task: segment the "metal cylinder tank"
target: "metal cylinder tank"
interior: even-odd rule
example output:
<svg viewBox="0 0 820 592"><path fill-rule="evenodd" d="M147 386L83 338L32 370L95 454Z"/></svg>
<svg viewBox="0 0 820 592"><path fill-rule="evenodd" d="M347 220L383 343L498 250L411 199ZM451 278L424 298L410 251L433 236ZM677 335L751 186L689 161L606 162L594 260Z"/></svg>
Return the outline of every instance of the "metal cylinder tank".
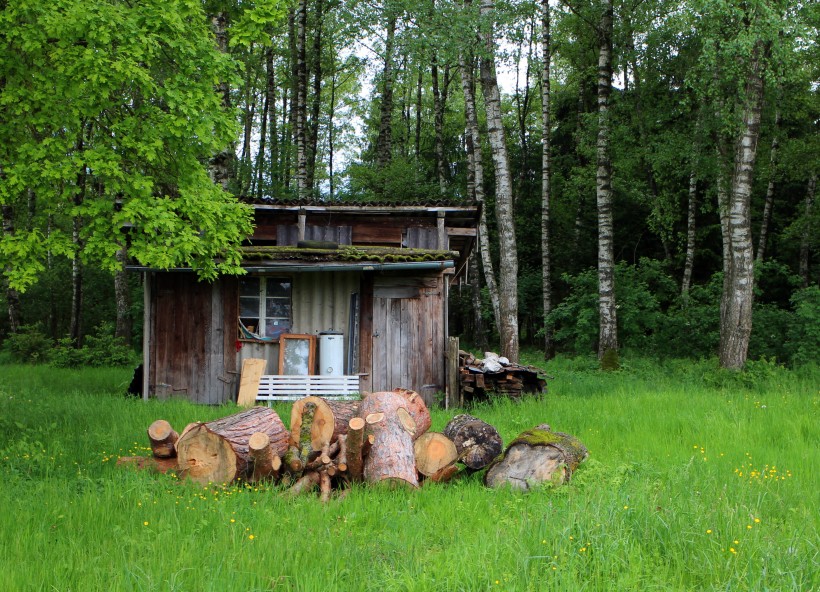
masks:
<svg viewBox="0 0 820 592"><path fill-rule="evenodd" d="M319 334L319 375L325 375L336 376L343 375L344 367L344 335L340 332L323 332Z"/></svg>

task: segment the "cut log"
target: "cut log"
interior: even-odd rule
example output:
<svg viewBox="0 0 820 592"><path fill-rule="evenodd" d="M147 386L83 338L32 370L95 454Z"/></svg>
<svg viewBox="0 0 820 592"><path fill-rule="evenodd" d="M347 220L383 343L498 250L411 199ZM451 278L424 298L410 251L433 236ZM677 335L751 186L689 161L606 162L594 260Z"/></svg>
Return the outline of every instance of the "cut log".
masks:
<svg viewBox="0 0 820 592"><path fill-rule="evenodd" d="M456 447L452 440L443 434L436 432L426 432L415 441L414 448L416 467L419 473L425 476L430 476L437 472L444 467L453 464L457 460L458 456Z"/></svg>
<svg viewBox="0 0 820 592"><path fill-rule="evenodd" d="M331 494L331 475L326 471L320 472L320 499L323 504L329 502Z"/></svg>
<svg viewBox="0 0 820 592"><path fill-rule="evenodd" d="M475 470L482 469L492 462L503 450L503 442L495 427L473 416L466 414L460 414L452 418L442 433L453 441L459 456L459 460L469 468Z"/></svg>
<svg viewBox="0 0 820 592"><path fill-rule="evenodd" d="M250 462L249 447L249 439L255 432L263 432L269 437L272 450L278 456L282 455L287 449L289 434L281 420L273 409L265 407L255 407L212 422L195 424L182 435L177 444L177 451L180 470L185 477L202 484L215 483L227 483L246 476Z"/></svg>
<svg viewBox="0 0 820 592"><path fill-rule="evenodd" d="M176 456L176 450L175 445L179 438L178 434L167 421L160 419L153 422L149 427L147 431L153 455L157 458L171 458Z"/></svg>
<svg viewBox="0 0 820 592"><path fill-rule="evenodd" d="M453 479L457 475L459 470L457 465L455 463L441 468L435 473L426 478L424 482L447 482Z"/></svg>
<svg viewBox="0 0 820 592"><path fill-rule="evenodd" d="M256 482L267 479L273 479L278 478L282 462L281 458L273 452L268 434L261 432L257 432L252 435L249 440L249 454L253 462L253 470L250 480Z"/></svg>
<svg viewBox="0 0 820 592"><path fill-rule="evenodd" d="M415 422L416 429L413 440L416 439L429 430L431 423L431 419L430 412L423 399L417 392L407 389L401 388L397 388L392 391L407 400L407 410Z"/></svg>
<svg viewBox="0 0 820 592"><path fill-rule="evenodd" d="M559 432L552 432L548 425L543 424L524 432L511 442L501 457L489 467L484 478L485 484L490 487L510 486L516 489L528 490L542 483L547 482L558 485L569 481L572 473L588 454L584 445L573 436Z"/></svg>
<svg viewBox="0 0 820 592"><path fill-rule="evenodd" d="M289 446L283 457L283 461L284 465L289 472L293 474L300 474L305 467L299 458L299 449L295 446Z"/></svg>
<svg viewBox="0 0 820 592"><path fill-rule="evenodd" d="M170 471L174 471L178 470L178 462L176 457L166 458L158 458L154 456L150 457L140 456L130 456L126 457L121 457L116 461L117 466L133 466L140 470L149 470L164 474Z"/></svg>
<svg viewBox="0 0 820 592"><path fill-rule="evenodd" d="M320 450L321 446L314 448L313 444L312 427L317 407L315 403L311 402L307 402L303 407L300 414L301 420L298 432L298 438L299 460L302 466L307 466L309 462L314 455L314 451ZM291 437L294 436L293 426L291 432Z"/></svg>
<svg viewBox="0 0 820 592"><path fill-rule="evenodd" d="M334 442L339 435L347 433L349 420L357 414L360 401L336 401L313 396L309 396L295 401L291 411L291 434L294 440L298 442L300 433L305 405L312 404L316 406L313 422L311 428L311 444L314 450L320 450L325 445Z"/></svg>
<svg viewBox="0 0 820 592"><path fill-rule="evenodd" d="M371 483L383 482L395 485L417 487L418 483L413 447L413 438L401 421L397 412L401 409L409 412L407 398L393 392L375 392L362 401L360 412L365 417L378 417L377 413L383 415L379 421L366 422L367 437L373 435L373 442L367 455L364 459L363 469L364 481Z"/></svg>
<svg viewBox="0 0 820 592"><path fill-rule="evenodd" d="M305 492L310 491L318 485L320 481L320 477L319 472L315 471L308 472L298 480L294 484L288 491L288 496L295 496Z"/></svg>
<svg viewBox="0 0 820 592"><path fill-rule="evenodd" d="M362 453L365 423L364 419L360 417L355 417L350 419L347 437L347 463L348 473L351 479L357 481L362 479L363 473L363 458Z"/></svg>

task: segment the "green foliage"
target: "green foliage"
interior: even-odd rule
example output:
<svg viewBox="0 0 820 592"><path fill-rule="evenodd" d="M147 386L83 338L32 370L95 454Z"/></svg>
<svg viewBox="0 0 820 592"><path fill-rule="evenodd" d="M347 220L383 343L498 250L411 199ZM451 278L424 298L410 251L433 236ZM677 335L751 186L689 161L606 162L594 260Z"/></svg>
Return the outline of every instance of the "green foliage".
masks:
<svg viewBox="0 0 820 592"><path fill-rule="evenodd" d="M53 343L43 332L42 326L38 324L21 326L18 332L7 337L3 343L3 347L13 361L18 362L34 364L47 362L51 356Z"/></svg>
<svg viewBox="0 0 820 592"><path fill-rule="evenodd" d="M820 359L820 288L812 286L796 292L792 297L792 302L794 306L794 317L787 331L788 339L787 346L790 352L792 362L797 365L804 364L817 364Z"/></svg>
<svg viewBox="0 0 820 592"><path fill-rule="evenodd" d="M136 359L134 351L123 343L122 339L114 337L114 326L110 323L102 323L97 328L95 334L86 337L85 342L81 348L76 348L70 338L60 339L51 357L51 364L56 368L105 367L122 367L135 365Z"/></svg>

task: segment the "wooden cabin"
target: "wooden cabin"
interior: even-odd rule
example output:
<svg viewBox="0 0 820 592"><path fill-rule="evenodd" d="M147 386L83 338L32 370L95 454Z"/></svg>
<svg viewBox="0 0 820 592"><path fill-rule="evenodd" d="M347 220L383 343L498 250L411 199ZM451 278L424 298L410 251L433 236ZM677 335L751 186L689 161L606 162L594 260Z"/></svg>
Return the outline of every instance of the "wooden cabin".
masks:
<svg viewBox="0 0 820 592"><path fill-rule="evenodd" d="M401 205L264 202L255 204L255 231L243 247L245 276L224 276L210 283L199 281L191 269L162 271L130 266L144 277L143 398L181 396L200 403L219 404L236 400L243 361L250 358L267 360L266 375L340 375L356 379L360 393L404 387L418 391L430 406L446 386L447 303L449 286L464 272L475 238L478 206L458 204ZM308 395L300 390L292 396Z"/></svg>

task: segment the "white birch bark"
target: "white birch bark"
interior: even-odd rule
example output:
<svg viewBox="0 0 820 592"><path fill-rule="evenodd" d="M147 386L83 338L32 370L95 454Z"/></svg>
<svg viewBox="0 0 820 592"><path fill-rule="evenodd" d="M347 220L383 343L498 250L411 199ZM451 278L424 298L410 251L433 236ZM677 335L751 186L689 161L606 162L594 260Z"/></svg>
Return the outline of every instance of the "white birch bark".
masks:
<svg viewBox="0 0 820 592"><path fill-rule="evenodd" d="M551 86L550 69L551 61L550 10L548 0L542 0L542 58L543 62L541 79L542 117L542 193L541 226L542 286L543 319L544 327L544 349L545 359L550 359L552 346L552 329L546 320L552 308L550 215L551 203L551 157L550 153L551 147Z"/></svg>
<svg viewBox="0 0 820 592"><path fill-rule="evenodd" d="M502 120L501 102L494 60L495 51L491 26L482 32L485 54L480 61L481 81L487 117L488 136L495 171L496 191L496 215L499 237L499 262L500 348L502 355L513 361L517 361L519 357L518 314L517 288L518 263L513 210L513 188L506 142L506 136ZM491 14L494 10L493 0L482 0L480 7L480 14L485 17Z"/></svg>
<svg viewBox="0 0 820 592"><path fill-rule="evenodd" d="M817 180L817 173L812 173L808 183L804 206L805 223L802 231L800 247L799 274L801 278L801 284L803 288L808 287L810 280L809 273L810 251L810 238L812 235L811 220Z"/></svg>
<svg viewBox="0 0 820 592"><path fill-rule="evenodd" d="M764 204L764 208L762 217L756 257L756 262L762 262L764 258L767 245L768 233L768 228L770 223L773 204L779 147L779 128L781 121L781 114L778 109L775 116L774 133L771 144L770 157L770 166L769 179Z"/></svg>

